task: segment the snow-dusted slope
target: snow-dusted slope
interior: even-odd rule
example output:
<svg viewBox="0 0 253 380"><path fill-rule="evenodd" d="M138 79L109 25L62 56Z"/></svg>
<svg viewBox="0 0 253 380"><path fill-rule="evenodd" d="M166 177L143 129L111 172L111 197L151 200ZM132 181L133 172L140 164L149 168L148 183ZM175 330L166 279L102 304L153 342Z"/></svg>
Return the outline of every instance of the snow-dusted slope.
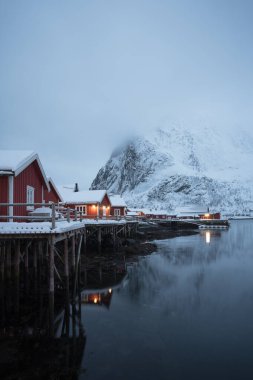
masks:
<svg viewBox="0 0 253 380"><path fill-rule="evenodd" d="M187 204L204 204L216 209L235 211L240 211L253 208L253 136L240 130L232 130L222 131L216 128L191 128L191 131L175 125L171 127L157 129L148 136L136 138L114 151L111 157L104 167L100 170L91 185L91 189L103 189L107 188L110 192L123 194L129 205L140 207L156 207L171 210Z"/></svg>

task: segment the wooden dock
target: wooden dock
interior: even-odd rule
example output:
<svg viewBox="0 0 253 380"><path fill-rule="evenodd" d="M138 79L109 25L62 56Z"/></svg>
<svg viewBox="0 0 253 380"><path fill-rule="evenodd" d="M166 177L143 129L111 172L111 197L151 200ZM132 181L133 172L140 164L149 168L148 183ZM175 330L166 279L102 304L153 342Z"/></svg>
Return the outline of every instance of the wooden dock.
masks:
<svg viewBox="0 0 253 380"><path fill-rule="evenodd" d="M121 240L127 237L132 237L136 234L139 222L122 219L117 220L111 219L99 219L93 220L80 218L75 213L72 220L70 210L66 210L67 217L57 220L56 216L55 205L49 204L52 211L50 218L46 217L46 221L34 222L34 216L31 222L23 222L25 215L16 218L22 222L0 222L0 280L3 285L5 280L14 282L16 287L17 299L19 291L20 279L21 274L26 277L31 274L34 277L36 286L39 286L41 281L47 282L48 288L51 314L49 318L54 319L54 299L56 280L69 294L70 290L70 281L73 294L75 296L80 274L81 261L86 252L87 247L91 245L100 253L104 243L115 249ZM42 273L46 273L46 279L41 276L41 268L43 267L47 269ZM11 220L16 220L15 216L11 215Z"/></svg>
<svg viewBox="0 0 253 380"><path fill-rule="evenodd" d="M156 223L162 226L167 227L165 226L175 229L203 229L207 228L216 229L214 228L221 229L225 228L224 229L229 227L229 221L226 219L185 219L173 218L175 219L159 220L152 220L153 223Z"/></svg>

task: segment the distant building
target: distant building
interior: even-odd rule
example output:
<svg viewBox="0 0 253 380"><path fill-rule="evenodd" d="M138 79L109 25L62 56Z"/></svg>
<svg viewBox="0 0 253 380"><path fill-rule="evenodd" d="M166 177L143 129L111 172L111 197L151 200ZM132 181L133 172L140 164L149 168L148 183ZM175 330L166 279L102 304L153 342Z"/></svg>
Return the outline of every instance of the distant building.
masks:
<svg viewBox="0 0 253 380"><path fill-rule="evenodd" d="M220 219L221 216L219 212L212 213L210 212L208 207L204 206L196 205L187 205L189 206L185 206L178 208L175 212L177 217L181 219Z"/></svg>
<svg viewBox="0 0 253 380"><path fill-rule="evenodd" d="M129 208L127 212L128 217L129 216L136 217L141 217L149 219L170 219L176 215L171 215L165 210L148 209L146 208L141 209Z"/></svg>
<svg viewBox="0 0 253 380"><path fill-rule="evenodd" d="M111 216L125 216L127 207L126 203L123 198L119 195L109 195L109 199L111 204Z"/></svg>
<svg viewBox="0 0 253 380"><path fill-rule="evenodd" d="M89 217L93 218L97 217L101 218L110 216L111 208L111 204L106 190L94 190L80 191L76 191L76 187L66 186L60 186L60 190L63 200L65 206L77 211L84 217Z"/></svg>

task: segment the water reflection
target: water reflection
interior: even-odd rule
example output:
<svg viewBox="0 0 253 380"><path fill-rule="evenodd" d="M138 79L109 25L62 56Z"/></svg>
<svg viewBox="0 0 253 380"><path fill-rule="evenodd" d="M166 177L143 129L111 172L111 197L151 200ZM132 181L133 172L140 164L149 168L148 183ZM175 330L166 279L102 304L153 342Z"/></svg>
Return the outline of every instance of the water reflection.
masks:
<svg viewBox="0 0 253 380"><path fill-rule="evenodd" d="M157 242L159 252L147 257L140 259L139 263L130 267L128 280L124 287L120 287L114 292L109 314L97 313L94 308L86 310L85 322L89 337L85 356L81 365L88 370L85 376L81 375L81 379L121 378L126 379L151 379L155 377L161 379L251 379L253 375L253 277L252 273L253 255L253 222L233 222L229 231L203 231L198 235Z"/></svg>
<svg viewBox="0 0 253 380"><path fill-rule="evenodd" d="M82 295L82 302L83 304L99 306L103 306L109 309L110 307L112 296L113 294L112 289L107 289L109 290L99 290L88 292L83 292Z"/></svg>
<svg viewBox="0 0 253 380"><path fill-rule="evenodd" d="M77 379L82 370L81 362L85 352L86 338L84 311L83 307L91 304L109 309L114 291L126 275L125 263L119 260L102 262L98 265L87 258L85 268L79 275L82 281L78 282L76 297L72 297L74 290L74 281L71 288L65 286L61 281L56 282L55 309L51 310L51 301L48 291L47 282L38 281L38 277L28 276L22 271L20 280L17 284L16 280L3 271L1 278L0 291L0 379ZM41 267L41 276L46 276L45 268ZM96 286L95 290L88 290L89 286ZM85 285L87 290L81 291Z"/></svg>
<svg viewBox="0 0 253 380"><path fill-rule="evenodd" d="M9 284L9 290L1 293L1 318L0 341L0 373L1 379L56 378L67 378L71 375L73 379L77 377L86 342L86 336L82 323L81 308L80 304L72 304L66 307L58 305L51 328L49 315L50 315L48 295L41 291L34 293L29 293L29 297L25 297L22 291L18 302L20 306L18 314L15 312L17 300L13 296L12 284ZM48 334L52 327L53 334Z"/></svg>

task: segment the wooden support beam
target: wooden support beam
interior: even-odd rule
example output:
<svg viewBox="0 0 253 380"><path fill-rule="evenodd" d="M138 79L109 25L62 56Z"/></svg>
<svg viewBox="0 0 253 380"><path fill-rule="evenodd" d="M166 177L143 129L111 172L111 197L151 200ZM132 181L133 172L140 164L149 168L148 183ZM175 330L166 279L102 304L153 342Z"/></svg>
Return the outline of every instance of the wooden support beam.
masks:
<svg viewBox="0 0 253 380"><path fill-rule="evenodd" d="M0 246L0 254L1 270L1 281L3 284L4 279L4 275L5 263L5 246L4 244L1 248Z"/></svg>
<svg viewBox="0 0 253 380"><path fill-rule="evenodd" d="M19 278L20 270L20 240L16 240L15 245L14 263L14 276L17 278Z"/></svg>
<svg viewBox="0 0 253 380"><path fill-rule="evenodd" d="M97 232L97 236L98 248L99 252L101 249L102 238L101 231L101 227L98 227Z"/></svg>
<svg viewBox="0 0 253 380"><path fill-rule="evenodd" d="M9 241L7 242L6 261L6 275L7 279L10 279L11 277L11 268L12 262L11 251L12 247L11 245L11 241Z"/></svg>
<svg viewBox="0 0 253 380"><path fill-rule="evenodd" d="M54 278L54 251L55 241L54 236L52 236L49 247L49 334L51 337L54 336L54 293L55 289Z"/></svg>
<svg viewBox="0 0 253 380"><path fill-rule="evenodd" d="M74 285L73 292L73 298L77 297L76 296L77 285L78 275L78 268L80 264L80 259L81 249L83 237L83 235L80 235L79 243L78 248L76 264L75 271Z"/></svg>
<svg viewBox="0 0 253 380"><path fill-rule="evenodd" d="M35 280L35 282L37 277L38 263L38 243L36 242L32 245L33 251L33 265Z"/></svg>
<svg viewBox="0 0 253 380"><path fill-rule="evenodd" d="M64 242L64 274L66 279L69 279L69 265L68 248L68 239L65 239Z"/></svg>
<svg viewBox="0 0 253 380"><path fill-rule="evenodd" d="M84 253L86 252L87 244L87 232L86 228L84 228L83 233L83 249Z"/></svg>
<svg viewBox="0 0 253 380"><path fill-rule="evenodd" d="M70 301L70 297L69 280L69 258L68 243L68 239L65 239L64 244L64 266L65 286L65 314L66 330L66 334L67 338L69 336L70 326L70 309L69 311L70 305L69 306ZM73 237L75 236L72 236L72 260L73 258ZM73 268L73 261L72 263L72 270ZM74 245L75 243L75 238L74 240Z"/></svg>
<svg viewBox="0 0 253 380"><path fill-rule="evenodd" d="M76 273L75 272L75 268L76 262L75 264L76 258L75 259L76 249L76 239L75 235L73 235L71 241L71 260L72 274Z"/></svg>

